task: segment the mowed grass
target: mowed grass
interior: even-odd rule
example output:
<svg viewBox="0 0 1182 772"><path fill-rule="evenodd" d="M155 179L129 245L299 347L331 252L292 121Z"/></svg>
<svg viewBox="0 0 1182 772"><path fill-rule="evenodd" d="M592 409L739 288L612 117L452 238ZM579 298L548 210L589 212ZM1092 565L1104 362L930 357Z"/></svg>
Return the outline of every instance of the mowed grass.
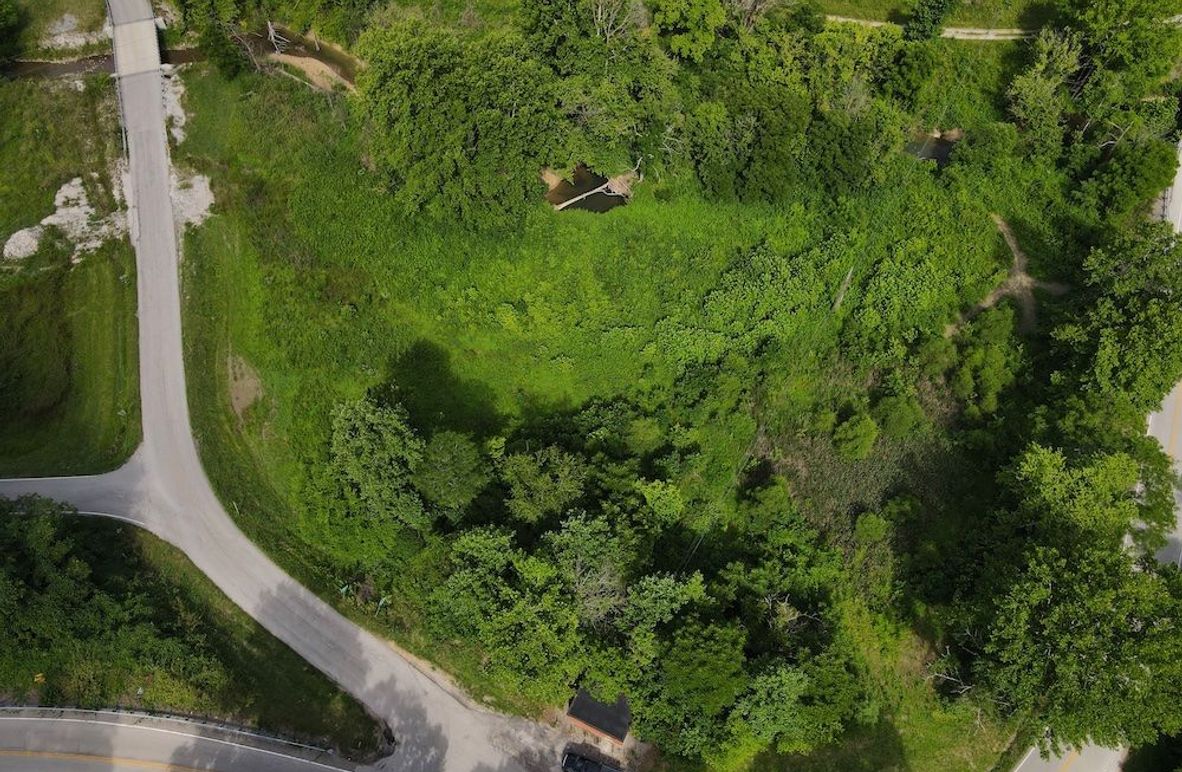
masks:
<svg viewBox="0 0 1182 772"><path fill-rule="evenodd" d="M1053 3L1046 0L960 0L947 21L947 26L993 28L1036 28L1053 16ZM823 13L861 19L903 23L912 5L905 0L817 0Z"/></svg>
<svg viewBox="0 0 1182 772"><path fill-rule="evenodd" d="M72 263L72 246L51 231L42 241L41 252L25 261L0 263L0 364L0 475L71 474L109 471L128 457L140 440L135 309L136 305L134 257L127 239L109 242ZM114 91L108 78L98 77L85 80L81 91L68 82L38 81L0 82L0 210L0 241L18 229L34 225L54 210L54 196L61 184L80 176L97 217L105 217L117 209L110 176L120 150Z"/></svg>

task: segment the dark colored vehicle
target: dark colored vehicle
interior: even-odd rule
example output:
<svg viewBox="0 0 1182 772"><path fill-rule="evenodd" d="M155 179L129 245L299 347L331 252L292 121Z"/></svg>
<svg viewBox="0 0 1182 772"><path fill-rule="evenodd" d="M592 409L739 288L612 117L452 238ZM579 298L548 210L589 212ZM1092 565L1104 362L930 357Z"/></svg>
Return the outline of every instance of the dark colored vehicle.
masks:
<svg viewBox="0 0 1182 772"><path fill-rule="evenodd" d="M568 751L563 755L561 768L563 772L623 772L617 767L608 765L574 752Z"/></svg>

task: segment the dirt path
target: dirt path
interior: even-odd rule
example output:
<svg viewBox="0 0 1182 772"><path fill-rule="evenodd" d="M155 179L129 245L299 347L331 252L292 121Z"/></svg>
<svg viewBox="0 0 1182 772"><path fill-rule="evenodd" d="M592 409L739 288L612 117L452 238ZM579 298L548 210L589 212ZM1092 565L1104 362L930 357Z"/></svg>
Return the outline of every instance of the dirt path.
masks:
<svg viewBox="0 0 1182 772"><path fill-rule="evenodd" d="M1039 289L1057 297L1064 294L1071 288L1064 284L1037 280L1028 274L1028 257L1021 248L1008 223L995 212L991 217L1013 255L1013 262L1007 279L970 310L962 315L957 322L948 325L944 332L944 337L952 337L968 322L985 310L993 307L1004 297L1012 297L1019 309L1019 331L1023 334L1032 334L1037 328L1037 307L1034 290Z"/></svg>
<svg viewBox="0 0 1182 772"><path fill-rule="evenodd" d="M1016 28L982 28L960 27L946 27L941 30L941 37L951 39L986 41L1020 40L1033 37L1038 31ZM833 22L857 24L870 27L897 26L894 22L861 19L836 15L827 15L826 19Z"/></svg>

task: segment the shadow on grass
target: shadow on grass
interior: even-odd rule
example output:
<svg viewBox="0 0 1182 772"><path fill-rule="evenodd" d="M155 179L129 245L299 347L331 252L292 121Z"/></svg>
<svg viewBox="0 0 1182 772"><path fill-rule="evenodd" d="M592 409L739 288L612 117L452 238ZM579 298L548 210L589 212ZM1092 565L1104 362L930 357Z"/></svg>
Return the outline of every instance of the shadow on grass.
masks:
<svg viewBox="0 0 1182 772"><path fill-rule="evenodd" d="M756 758L751 768L775 772L908 772L911 768L896 726L888 719L884 718L872 727L857 727L847 732L834 744L824 746L805 756L766 753Z"/></svg>
<svg viewBox="0 0 1182 772"><path fill-rule="evenodd" d="M413 424L427 434L443 430L461 431L482 438L494 434L503 426L504 418L496 411L494 391L485 384L461 379L452 368L450 352L430 341L421 338L390 362L385 383L375 389L375 398L384 403L400 402L407 410Z"/></svg>

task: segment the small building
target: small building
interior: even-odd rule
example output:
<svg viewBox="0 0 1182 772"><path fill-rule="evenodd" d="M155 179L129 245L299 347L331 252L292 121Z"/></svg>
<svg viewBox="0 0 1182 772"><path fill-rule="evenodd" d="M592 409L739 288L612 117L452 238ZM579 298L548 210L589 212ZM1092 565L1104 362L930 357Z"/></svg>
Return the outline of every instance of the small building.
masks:
<svg viewBox="0 0 1182 772"><path fill-rule="evenodd" d="M573 723L597 736L605 739L615 745L623 746L630 728L631 718L630 711L626 697L622 693L614 704L607 704L596 700L585 690L579 689L567 707L567 716Z"/></svg>

